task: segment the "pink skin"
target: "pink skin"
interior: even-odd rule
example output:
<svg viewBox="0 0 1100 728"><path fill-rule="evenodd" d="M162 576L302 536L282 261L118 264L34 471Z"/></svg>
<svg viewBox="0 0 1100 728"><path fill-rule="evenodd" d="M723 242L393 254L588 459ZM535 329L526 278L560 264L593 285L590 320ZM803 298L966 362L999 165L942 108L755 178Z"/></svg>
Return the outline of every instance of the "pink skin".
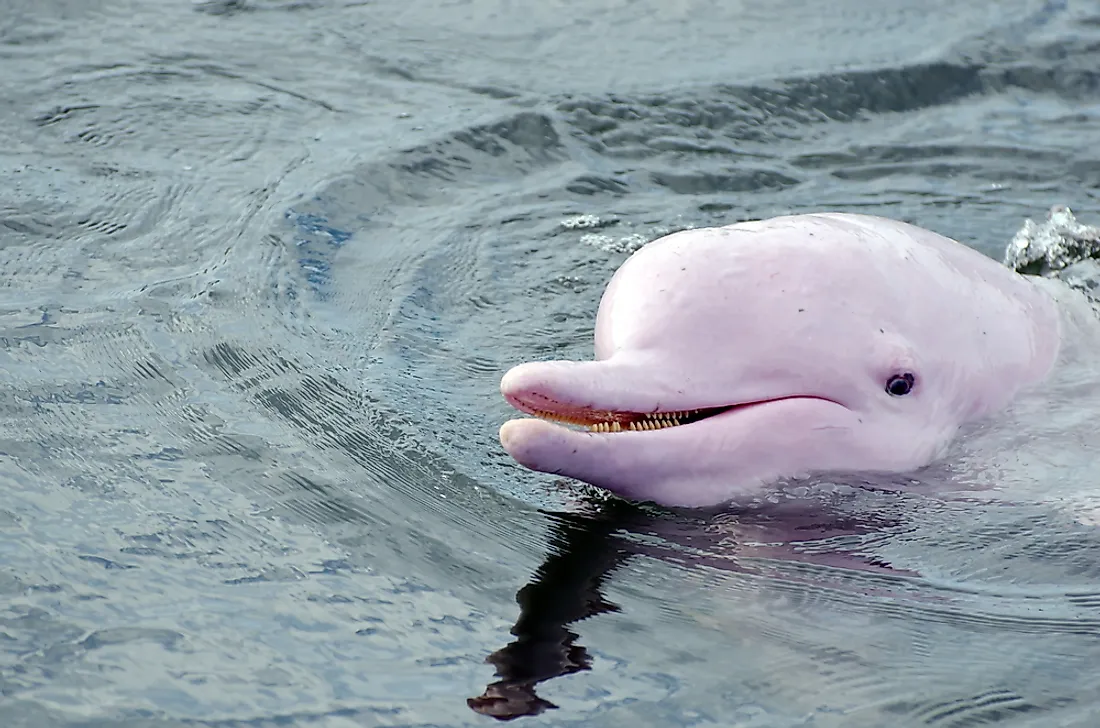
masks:
<svg viewBox="0 0 1100 728"><path fill-rule="evenodd" d="M536 419L511 420L500 429L501 445L521 464L531 469L576 478L630 499L687 507L716 505L778 479L827 472L909 472L937 460L961 426L1002 410L1021 389L1039 383L1051 369L1059 347L1060 328L1056 305L1039 287L987 257L948 238L901 222L866 216L826 213L792 216L673 234L643 247L620 267L606 289L596 320L595 361L530 362L511 369L500 382L503 395L515 408L532 415L538 411L594 422L640 414L737 405L732 410L692 423L654 431L591 433ZM913 391L902 397L886 392L886 381L901 372L914 375Z"/></svg>

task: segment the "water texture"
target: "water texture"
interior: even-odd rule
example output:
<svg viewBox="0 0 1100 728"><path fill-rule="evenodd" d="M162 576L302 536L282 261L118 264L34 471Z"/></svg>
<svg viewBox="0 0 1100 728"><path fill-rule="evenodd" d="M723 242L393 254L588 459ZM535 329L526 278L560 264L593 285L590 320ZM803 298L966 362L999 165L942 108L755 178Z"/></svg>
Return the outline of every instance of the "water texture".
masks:
<svg viewBox="0 0 1100 728"><path fill-rule="evenodd" d="M460 726L523 713L531 726L1096 726L1100 720L1100 475L1094 342L1080 341L1053 394L1020 402L1003 423L961 442L947 462L902 483L809 482L716 512L672 513L595 501L581 486L517 469L495 440L509 409L496 392L500 374L520 360L589 356L595 309L605 281L633 248L671 230L826 208L880 214L928 226L997 258L1024 220L1064 203L1086 223L1100 219L1100 4L1025 0L806 3L703 0L465 2L13 0L0 14L0 526L0 722L5 726Z"/></svg>

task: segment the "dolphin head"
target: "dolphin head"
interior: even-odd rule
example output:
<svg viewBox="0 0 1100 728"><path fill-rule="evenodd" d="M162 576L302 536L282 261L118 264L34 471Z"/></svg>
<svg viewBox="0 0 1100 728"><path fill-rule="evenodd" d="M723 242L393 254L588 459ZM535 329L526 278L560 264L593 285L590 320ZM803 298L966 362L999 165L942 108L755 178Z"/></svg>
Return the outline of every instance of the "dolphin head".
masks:
<svg viewBox="0 0 1100 728"><path fill-rule="evenodd" d="M905 472L924 466L939 457L962 425L1003 409L1020 389L1040 381L1053 365L1059 342L1058 314L1052 300L1034 284L972 249L926 230L876 217L816 213L671 234L644 247L621 265L606 289L596 319L594 361L527 362L510 370L500 383L503 395L515 408L536 417L507 421L499 433L504 448L524 467L579 479L627 498L675 506L712 506L772 480L824 472Z"/></svg>

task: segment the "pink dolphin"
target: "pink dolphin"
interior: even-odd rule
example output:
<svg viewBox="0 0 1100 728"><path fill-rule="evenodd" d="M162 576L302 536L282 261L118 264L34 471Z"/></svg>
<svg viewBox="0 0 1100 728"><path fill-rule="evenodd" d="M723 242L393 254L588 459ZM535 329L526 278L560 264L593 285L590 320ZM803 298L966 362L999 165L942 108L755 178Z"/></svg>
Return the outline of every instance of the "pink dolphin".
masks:
<svg viewBox="0 0 1100 728"><path fill-rule="evenodd" d="M501 381L502 394L516 408L535 417L508 421L499 432L508 454L530 469L573 477L627 498L688 507L716 505L778 479L830 472L909 472L937 460L962 426L1001 411L1019 391L1043 381L1058 355L1061 334L1057 305L1040 285L956 241L901 222L861 215L825 213L790 216L676 233L645 246L624 263L610 281L600 305L595 328L595 360L525 363L510 370Z"/></svg>

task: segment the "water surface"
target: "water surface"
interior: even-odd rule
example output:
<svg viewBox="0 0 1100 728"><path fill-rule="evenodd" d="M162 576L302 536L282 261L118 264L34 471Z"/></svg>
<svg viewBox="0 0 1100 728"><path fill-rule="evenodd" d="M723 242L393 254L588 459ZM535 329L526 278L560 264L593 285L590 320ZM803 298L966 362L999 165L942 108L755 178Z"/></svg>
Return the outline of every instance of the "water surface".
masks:
<svg viewBox="0 0 1100 728"><path fill-rule="evenodd" d="M1025 400L1001 427L974 437L900 493L890 483L797 485L719 512L678 514L592 502L581 487L517 469L498 447L495 430L510 413L496 392L500 374L519 360L589 356L594 311L607 278L633 248L670 230L822 208L888 215L931 228L996 256L1023 221L1064 203L1094 223L1100 184L1100 11L1093 2L837 2L813 11L796 2L376 2L17 0L0 17L0 288L0 712L5 726L445 726L490 724L482 712L539 712L530 725L768 726L1092 726L1100 709L1100 545L1095 401L1088 368L1073 369L1055 401ZM931 496L942 483L996 488Z"/></svg>

